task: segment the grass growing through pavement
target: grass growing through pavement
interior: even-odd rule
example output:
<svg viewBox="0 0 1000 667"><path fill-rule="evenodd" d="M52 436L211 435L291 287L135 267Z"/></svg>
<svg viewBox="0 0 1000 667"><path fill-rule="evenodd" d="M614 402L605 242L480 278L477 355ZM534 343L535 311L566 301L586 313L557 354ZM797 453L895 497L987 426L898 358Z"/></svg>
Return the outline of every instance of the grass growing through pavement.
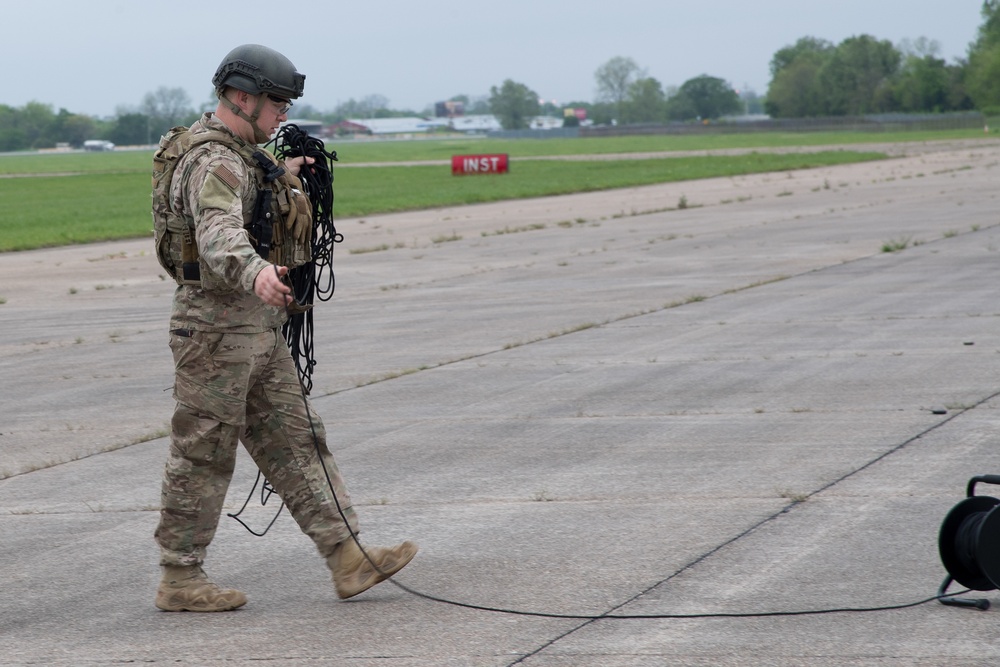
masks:
<svg viewBox="0 0 1000 667"><path fill-rule="evenodd" d="M812 153L772 154L751 153L746 155L595 161L515 161L509 174L497 176L452 176L448 166L391 166L335 170L335 216L352 217L425 208L571 193L732 175L800 169L878 159L882 154L842 151ZM150 177L146 170L95 172L69 176L55 175L0 179L0 207L5 213L0 219L0 252L151 235L150 198Z"/></svg>

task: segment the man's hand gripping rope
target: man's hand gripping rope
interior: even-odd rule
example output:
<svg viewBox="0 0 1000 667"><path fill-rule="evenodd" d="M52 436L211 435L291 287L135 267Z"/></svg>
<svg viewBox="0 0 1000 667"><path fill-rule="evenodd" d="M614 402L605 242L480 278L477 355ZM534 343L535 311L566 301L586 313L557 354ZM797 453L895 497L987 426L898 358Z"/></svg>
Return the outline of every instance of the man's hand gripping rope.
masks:
<svg viewBox="0 0 1000 667"><path fill-rule="evenodd" d="M274 307L287 308L292 298L292 288L283 281L288 272L288 267L273 265L273 273L263 269L257 274L253 286L255 294L264 302Z"/></svg>

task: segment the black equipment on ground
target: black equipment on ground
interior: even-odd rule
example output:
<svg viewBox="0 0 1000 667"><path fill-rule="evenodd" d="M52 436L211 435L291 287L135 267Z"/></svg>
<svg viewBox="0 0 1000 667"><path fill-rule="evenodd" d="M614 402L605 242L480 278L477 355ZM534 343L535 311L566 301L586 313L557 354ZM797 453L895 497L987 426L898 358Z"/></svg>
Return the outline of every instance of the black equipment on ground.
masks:
<svg viewBox="0 0 1000 667"><path fill-rule="evenodd" d="M975 488L978 483L1000 485L1000 475L980 475L970 479L967 486L967 498L956 505L945 518L939 532L939 551L942 562L948 572L938 591L942 605L969 607L985 610L991 605L987 599L960 598L947 596L946 592L953 580L970 590L987 591L1000 588L1000 510L1000 499L989 496L975 496Z"/></svg>

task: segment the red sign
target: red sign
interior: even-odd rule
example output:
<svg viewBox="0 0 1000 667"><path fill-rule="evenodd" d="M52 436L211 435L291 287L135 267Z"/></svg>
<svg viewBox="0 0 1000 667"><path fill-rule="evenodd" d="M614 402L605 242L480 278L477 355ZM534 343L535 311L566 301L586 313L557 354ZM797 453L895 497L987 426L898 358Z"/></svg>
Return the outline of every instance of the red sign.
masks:
<svg viewBox="0 0 1000 667"><path fill-rule="evenodd" d="M452 175L460 175L486 173L499 174L508 172L508 154L483 154L481 155L456 155L452 157Z"/></svg>

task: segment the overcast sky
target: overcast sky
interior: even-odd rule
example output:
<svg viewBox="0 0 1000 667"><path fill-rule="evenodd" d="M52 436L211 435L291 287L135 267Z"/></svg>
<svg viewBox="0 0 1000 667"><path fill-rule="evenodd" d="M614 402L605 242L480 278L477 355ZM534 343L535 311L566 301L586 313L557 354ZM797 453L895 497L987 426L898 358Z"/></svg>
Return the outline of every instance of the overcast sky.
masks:
<svg viewBox="0 0 1000 667"><path fill-rule="evenodd" d="M283 52L307 78L303 102L328 111L340 103L378 93L388 99L391 108L419 110L456 95L483 96L508 78L528 86L544 100L559 103L595 100L595 70L614 56L628 56L665 87L678 85L704 73L765 94L769 80L769 62L776 51L807 35L835 43L863 33L894 43L925 37L940 43L940 56L951 62L964 57L981 21L982 0L683 0L523 0L444 2L416 2L412 0L315 0L311 2L174 0L3 0L1 54L5 63L0 103L20 108L30 100L97 117L113 116L119 107L137 108L145 94L160 87L183 88L198 108L211 97L211 77L224 55L237 44L262 43Z"/></svg>

